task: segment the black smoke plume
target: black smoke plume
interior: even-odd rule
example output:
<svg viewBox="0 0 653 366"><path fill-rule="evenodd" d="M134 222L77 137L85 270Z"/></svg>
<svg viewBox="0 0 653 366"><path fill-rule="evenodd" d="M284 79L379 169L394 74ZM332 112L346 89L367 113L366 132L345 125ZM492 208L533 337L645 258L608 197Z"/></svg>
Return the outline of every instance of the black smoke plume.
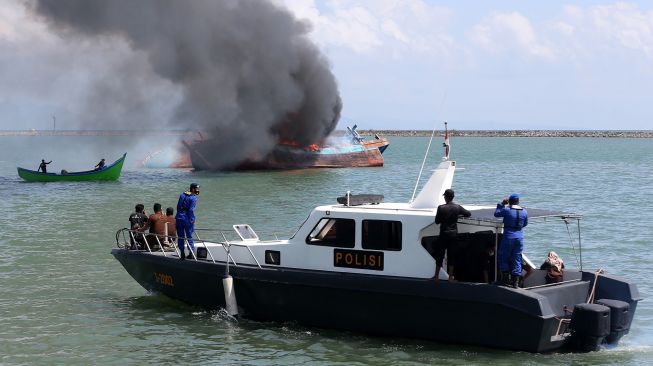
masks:
<svg viewBox="0 0 653 366"><path fill-rule="evenodd" d="M308 37L309 25L296 19L289 11L265 0L34 0L30 4L31 9L61 35L72 42L80 39L101 42L126 41L130 49L120 67L114 74L105 76L89 94L96 102L101 101L103 108L113 106L122 112L107 115L120 115L133 108L148 108L137 105L148 88L146 73L170 82L172 88L178 88L181 98L170 102L179 103L167 121L134 121L135 126L156 128L164 123L170 128L203 130L210 133L210 149L203 151L214 168L228 166L252 156L261 156L270 152L279 140L291 140L303 146L322 140L335 128L339 118L341 103L335 78L326 59ZM147 60L146 67L131 67L139 58Z"/></svg>

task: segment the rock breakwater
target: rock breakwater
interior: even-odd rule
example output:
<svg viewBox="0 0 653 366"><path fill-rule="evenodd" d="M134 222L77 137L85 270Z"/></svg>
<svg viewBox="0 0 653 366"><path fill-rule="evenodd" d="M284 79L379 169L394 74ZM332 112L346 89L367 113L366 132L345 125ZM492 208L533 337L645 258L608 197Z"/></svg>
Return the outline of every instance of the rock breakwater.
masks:
<svg viewBox="0 0 653 366"><path fill-rule="evenodd" d="M581 137L604 138L653 138L653 130L555 130L449 130L450 136L467 137ZM407 137L416 136L423 136L427 137L431 136L432 131L426 130L358 130L359 134L363 136L374 136L375 134L381 136L403 136ZM440 136L444 134L444 130L436 130L436 135Z"/></svg>

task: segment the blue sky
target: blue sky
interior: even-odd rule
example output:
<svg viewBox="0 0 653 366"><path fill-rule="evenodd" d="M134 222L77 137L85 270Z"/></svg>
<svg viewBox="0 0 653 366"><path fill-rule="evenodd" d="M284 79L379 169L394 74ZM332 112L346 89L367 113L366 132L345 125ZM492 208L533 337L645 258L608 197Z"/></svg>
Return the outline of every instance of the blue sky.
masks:
<svg viewBox="0 0 653 366"><path fill-rule="evenodd" d="M362 128L389 129L432 129L446 119L454 129L653 129L653 2L576 1L465 1L381 0L349 1L275 0L288 8L298 17L312 23L311 37L328 58L338 82L344 105L340 127L356 122ZM28 15L20 2L0 1L0 129L51 128L53 114L61 127L84 113L78 105L93 75L104 71L102 62L89 56L89 50L109 45L88 44L81 40L67 45ZM169 103L161 103L160 114L170 113Z"/></svg>

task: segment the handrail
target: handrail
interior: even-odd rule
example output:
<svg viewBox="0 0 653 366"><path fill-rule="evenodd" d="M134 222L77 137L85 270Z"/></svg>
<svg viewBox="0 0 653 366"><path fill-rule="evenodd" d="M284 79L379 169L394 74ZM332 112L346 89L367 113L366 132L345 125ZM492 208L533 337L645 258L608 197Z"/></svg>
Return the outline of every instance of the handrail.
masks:
<svg viewBox="0 0 653 366"><path fill-rule="evenodd" d="M173 245L175 252L178 256L182 255L178 247L175 243L179 243L179 240L184 240L184 249L188 249L192 254L193 260L199 261L194 251L190 250L190 245L185 237L158 234L124 228L116 231L116 244L119 248L129 250L146 250L152 254L160 251L167 258L165 249L161 241L163 238L163 243L170 241ZM224 241L215 243L221 245L227 254L227 258L226 262L228 266L230 260L236 267L238 264L231 254L229 248L231 246L246 247L250 255L258 267L263 268L251 249L249 244L233 243L228 240L223 230L215 230L222 236ZM206 249L211 261L215 264L217 261L206 244L205 240L201 239L196 232L195 237L196 246L200 245ZM156 239L159 249L153 251L147 239L152 236ZM137 249L143 246L144 244L144 249ZM211 229L203 229L208 232Z"/></svg>

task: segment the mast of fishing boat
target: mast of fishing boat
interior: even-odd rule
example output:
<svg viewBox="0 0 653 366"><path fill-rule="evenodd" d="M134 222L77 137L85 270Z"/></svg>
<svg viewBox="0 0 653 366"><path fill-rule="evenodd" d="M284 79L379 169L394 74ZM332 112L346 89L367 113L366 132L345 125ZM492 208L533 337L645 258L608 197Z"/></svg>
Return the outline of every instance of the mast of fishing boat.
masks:
<svg viewBox="0 0 653 366"><path fill-rule="evenodd" d="M445 131L443 147L445 148L444 155L441 162L433 172L431 176L415 199L409 203L409 207L413 208L430 209L435 209L438 205L446 203L442 195L446 189L451 188L455 169L455 161L449 160L450 144L448 134L447 122L445 120ZM424 165L423 161L415 188L416 190ZM426 154L428 156L428 147ZM429 149L431 143L429 141Z"/></svg>

